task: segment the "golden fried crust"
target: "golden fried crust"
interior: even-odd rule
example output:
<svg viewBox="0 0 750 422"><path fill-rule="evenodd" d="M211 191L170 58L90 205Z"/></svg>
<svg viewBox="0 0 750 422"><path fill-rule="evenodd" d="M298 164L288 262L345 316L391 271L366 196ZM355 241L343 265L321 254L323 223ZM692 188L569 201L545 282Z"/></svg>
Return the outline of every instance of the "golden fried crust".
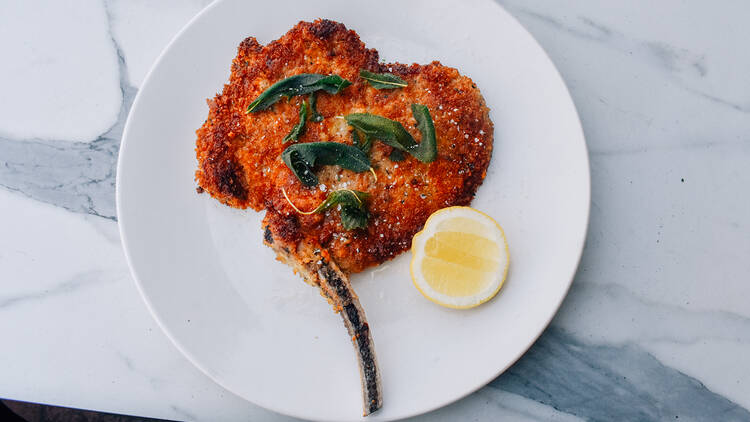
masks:
<svg viewBox="0 0 750 422"><path fill-rule="evenodd" d="M410 247L412 238L433 211L449 206L468 205L485 176L493 146L493 128L488 109L476 85L456 70L435 62L425 65L381 64L376 50L366 48L357 35L342 24L326 20L299 23L280 39L263 46L253 38L247 38L239 45L237 57L233 60L230 82L209 104L209 116L197 133L198 185L214 197L229 206L269 210L264 223L291 240L317 243L328 250L344 272L357 272L392 258ZM353 83L336 96L319 92L317 108L326 119L319 123L308 121L300 142L329 141L352 144L351 130L341 116L356 112L374 113L401 122L418 142L421 138L410 108L413 102L429 107L436 128L438 159L426 165L409 156L398 164L388 159L392 147L375 141L370 157L378 180L370 173L356 173L333 166L325 166L318 171L319 187L303 186L282 161L280 155L289 144L283 144L282 139L298 121L298 110L305 97L293 97L290 101L282 100L267 110L245 115L246 107L270 85L284 78L301 73L337 74ZM298 214L283 197L282 187L300 210L310 210L323 200L331 189L349 188L371 193L369 225L364 230L344 231L337 210L306 216ZM408 87L394 90L376 90L359 77L360 68L375 72L392 72L408 82Z"/></svg>

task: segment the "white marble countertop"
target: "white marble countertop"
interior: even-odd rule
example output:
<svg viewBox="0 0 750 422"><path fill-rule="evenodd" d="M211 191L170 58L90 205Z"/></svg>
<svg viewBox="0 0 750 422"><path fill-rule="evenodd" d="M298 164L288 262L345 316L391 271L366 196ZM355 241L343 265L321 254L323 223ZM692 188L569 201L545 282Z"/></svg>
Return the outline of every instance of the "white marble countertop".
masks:
<svg viewBox="0 0 750 422"><path fill-rule="evenodd" d="M502 2L541 43L563 74L581 115L591 156L592 184L591 223L583 260L568 298L547 331L518 363L479 392L419 420L675 420L750 420L750 73L750 3L742 0L715 2L677 0L613 2L582 0L562 2L508 0ZM288 420L250 404L220 388L190 364L159 330L133 285L120 245L114 206L114 173L122 127L132 100L154 59L175 33L205 5L205 1L90 1L70 2L4 2L0 16L0 94L0 334L0 397L121 413L182 420Z"/></svg>

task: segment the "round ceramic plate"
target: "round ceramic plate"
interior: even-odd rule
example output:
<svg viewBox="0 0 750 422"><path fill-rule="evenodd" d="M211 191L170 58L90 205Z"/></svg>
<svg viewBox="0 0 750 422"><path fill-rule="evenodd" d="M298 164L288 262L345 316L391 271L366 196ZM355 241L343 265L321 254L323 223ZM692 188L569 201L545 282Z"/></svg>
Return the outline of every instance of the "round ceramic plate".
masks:
<svg viewBox="0 0 750 422"><path fill-rule="evenodd" d="M261 213L233 209L195 191L195 131L207 116L206 99L223 89L239 42L251 35L264 44L279 37L299 21L323 17L345 23L387 62L426 63L436 59L474 79L488 103L495 126L495 148L487 176L472 205L502 223L510 245L511 267L508 280L497 297L476 309L459 311L440 307L423 298L410 282L408 252L387 263L351 278L369 319L382 372L384 406L369 420L388 420L419 414L443 406L481 388L518 359L542 332L563 300L576 270L585 239L589 207L589 172L586 146L577 113L560 75L538 44L509 14L491 0L464 3L446 0L355 2L344 0L322 0L313 2L228 0L214 3L192 20L159 57L135 100L123 136L117 176L117 206L123 245L137 285L161 327L187 357L218 384L255 404L289 415L318 420L347 420L361 417L360 380L354 350L340 318L314 288L307 285L262 244Z"/></svg>

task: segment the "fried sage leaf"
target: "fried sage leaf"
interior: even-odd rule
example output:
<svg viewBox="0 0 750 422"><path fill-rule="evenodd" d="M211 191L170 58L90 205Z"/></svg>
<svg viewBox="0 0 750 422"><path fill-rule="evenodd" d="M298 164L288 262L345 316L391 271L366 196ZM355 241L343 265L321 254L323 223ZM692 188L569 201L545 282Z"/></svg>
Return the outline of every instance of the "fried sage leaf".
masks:
<svg viewBox="0 0 750 422"><path fill-rule="evenodd" d="M340 210L341 219L343 227L347 230L366 227L369 216L366 205L366 200L370 197L369 193L348 189L343 189L332 191L328 194L327 198L318 205L315 209L306 212L298 209L291 201L286 193L282 188L282 192L289 203L295 210L301 214L307 215L324 212L338 205Z"/></svg>
<svg viewBox="0 0 750 422"><path fill-rule="evenodd" d="M398 162L402 161L406 158L402 150L397 149L393 149L390 155L389 154L389 159L394 162Z"/></svg>
<svg viewBox="0 0 750 422"><path fill-rule="evenodd" d="M304 95L317 91L322 90L335 95L352 83L347 80L342 78L338 75L334 74L330 75L314 74L298 74L279 81L267 89L256 98L247 108L247 113L255 112L267 109L278 101L283 97L289 98L293 96Z"/></svg>
<svg viewBox="0 0 750 422"><path fill-rule="evenodd" d="M355 129L352 133L353 145L357 147L361 150L366 154L368 154L371 148L372 144L372 140L369 136L365 135L360 135L358 130Z"/></svg>
<svg viewBox="0 0 750 422"><path fill-rule="evenodd" d="M407 82L395 75L387 73L377 74L379 73L374 73L364 70L360 70L359 76L367 81L372 86L377 89L393 89L402 88L408 86Z"/></svg>
<svg viewBox="0 0 750 422"><path fill-rule="evenodd" d="M290 145L281 154L282 159L300 181L307 186L315 186L318 182L317 176L313 172L314 167L324 165L337 165L356 172L362 172L371 170L371 165L368 156L358 148L353 146L335 142L312 142Z"/></svg>
<svg viewBox="0 0 750 422"><path fill-rule="evenodd" d="M411 108L413 116L417 122L417 127L421 134L421 141L417 146L410 149L409 152L420 161L426 163L434 161L437 157L437 144L434 125L428 109L426 106L418 104L412 104Z"/></svg>
<svg viewBox="0 0 750 422"><path fill-rule="evenodd" d="M309 98L310 114L311 112L310 120L314 122L320 122L323 120L323 116L317 111L317 94L314 92L310 94Z"/></svg>
<svg viewBox="0 0 750 422"><path fill-rule="evenodd" d="M369 215L365 207L356 207L349 205L342 205L341 212L340 210L342 226L347 230L351 230L359 228L366 228Z"/></svg>
<svg viewBox="0 0 750 422"><path fill-rule="evenodd" d="M400 150L406 151L417 144L413 138L399 122L377 115L366 113L355 113L344 116L348 124L358 130L367 137L378 140Z"/></svg>
<svg viewBox="0 0 750 422"><path fill-rule="evenodd" d="M326 199L312 212L323 212L337 205L341 206L340 211L342 226L347 230L366 227L369 214L367 210L365 201L371 196L365 192L346 189L331 191Z"/></svg>
<svg viewBox="0 0 750 422"><path fill-rule="evenodd" d="M357 113L346 115L345 118L348 124L369 138L378 140L399 150L408 152L420 161L426 163L434 161L437 156L437 146L434 125L427 106L418 104L411 104L412 113L417 123L417 127L422 136L421 142L417 143L414 139L399 122L380 116L367 113ZM392 157L398 162L399 153Z"/></svg>
<svg viewBox="0 0 750 422"><path fill-rule="evenodd" d="M285 143L291 140L297 141L299 137L303 135L305 131L305 126L307 118L308 112L309 107L307 101L302 101L304 102L300 105L299 116L299 121L292 129L289 134L284 137L282 142Z"/></svg>

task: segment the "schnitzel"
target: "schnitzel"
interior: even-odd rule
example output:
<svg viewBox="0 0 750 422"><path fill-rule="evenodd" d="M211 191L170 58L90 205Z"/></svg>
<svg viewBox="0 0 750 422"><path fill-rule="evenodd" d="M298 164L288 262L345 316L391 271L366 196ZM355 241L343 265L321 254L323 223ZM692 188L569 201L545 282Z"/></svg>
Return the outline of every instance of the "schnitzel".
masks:
<svg viewBox="0 0 750 422"><path fill-rule="evenodd" d="M444 207L469 204L486 174L493 147L493 127L485 101L471 79L436 61L425 65L380 62L377 50L367 49L356 33L342 24L327 20L301 22L280 38L263 46L252 36L241 42L232 63L229 83L209 103L207 121L197 130L197 188L228 206L267 211L263 222L264 242L315 287L340 311L357 349L362 375L366 415L378 409L383 401L370 331L347 275L390 260L410 247L412 239L432 213ZM337 159L347 154L369 160L364 167L309 163L307 180L281 155L310 143L339 143ZM348 202L319 207L334 192L352 192ZM430 134L436 154L430 158L415 152ZM381 132L356 125L356 116L372 117L370 121L383 125ZM368 79L368 75L382 75L385 80L399 81L384 87ZM327 87L319 89L323 75L337 76ZM265 102L270 93L292 84L298 84ZM346 211L354 212L351 203L359 207L353 223L348 223ZM391 140L382 130L395 130ZM349 152L354 147L365 154ZM411 144L400 148L401 140Z"/></svg>
<svg viewBox="0 0 750 422"><path fill-rule="evenodd" d="M208 119L198 131L197 154L200 165L197 174L198 184L215 198L230 206L278 214L267 219L284 224L287 235L313 238L330 253L344 272L356 272L394 257L408 248L415 233L419 231L431 213L447 206L468 204L484 177L492 153L493 129L482 96L470 79L436 62L426 65L379 64L377 51L365 48L355 32L346 30L344 25L327 20L311 23L301 22L280 39L262 47L253 37L243 41L233 62L230 83L211 101ZM318 177L320 185L313 188L302 185L279 157L286 146L281 141L296 122L302 96L276 103L271 111L246 115L247 106L274 82L299 73L337 74L353 83L338 95L318 94L317 109L325 118L321 123L309 123L299 142L330 141L352 144L352 137L345 121L335 117L354 112L370 112L401 122L409 130L415 123L409 110L410 103L419 103L428 107L433 118L437 137L438 160L426 165L409 156L400 163L387 159L393 148L377 141L372 146L371 157L377 180L367 173L356 174L346 170L325 167ZM366 230L350 233L343 229L336 213L299 215L282 194L283 187L294 205L303 210L314 209L330 192L342 187L372 193L369 209L371 220ZM406 80L409 86L398 90L376 90L359 78L360 69L392 73Z"/></svg>
<svg viewBox="0 0 750 422"><path fill-rule="evenodd" d="M263 221L264 243L275 250L280 260L290 265L309 283L317 287L341 315L357 350L362 380L365 416L382 406L382 394L371 332L348 275L389 260L406 250L431 213L448 206L468 205L486 174L493 147L493 127L486 104L474 82L454 69L435 62L424 65L380 62L377 50L367 49L353 30L347 30L343 24L326 20L301 22L279 39L263 46L253 36L242 41L232 63L230 81L209 103L209 116L197 132L196 153L199 165L195 175L199 188L228 206L267 211ZM316 165L315 155L305 161L300 151L314 143L336 152L320 158L325 165ZM349 202L325 203L332 197L348 198Z"/></svg>

